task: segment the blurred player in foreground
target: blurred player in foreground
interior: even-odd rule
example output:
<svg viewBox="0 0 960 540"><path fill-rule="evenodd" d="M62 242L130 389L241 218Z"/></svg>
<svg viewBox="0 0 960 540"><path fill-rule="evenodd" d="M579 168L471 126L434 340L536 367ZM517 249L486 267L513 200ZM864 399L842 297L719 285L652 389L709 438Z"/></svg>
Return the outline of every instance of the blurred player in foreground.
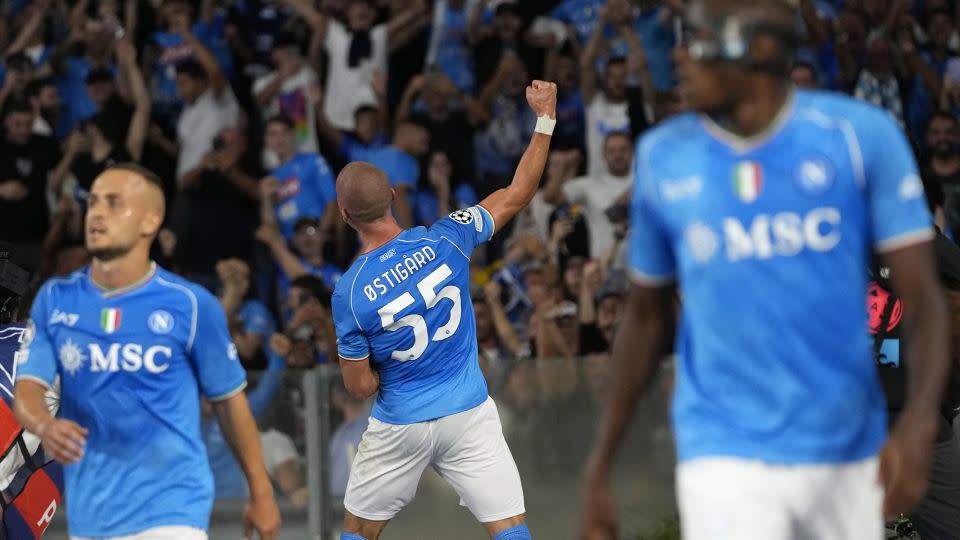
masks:
<svg viewBox="0 0 960 540"><path fill-rule="evenodd" d="M555 122L556 84L535 80L526 91L527 101L538 117L536 130L509 186L490 195L477 206L454 212L428 228L401 229L391 211L394 196L384 172L369 164L354 161L339 174L336 187L342 218L359 233L364 251L338 283L332 299L340 359L346 388L357 399L376 394L372 415L354 461L344 501L346 512L342 540L377 540L387 523L412 499L424 469L431 465L459 494L462 502L495 540L529 540L521 483L517 469L502 432L498 413L479 367L475 322L469 291L469 254L529 203L537 191Z"/></svg>
<svg viewBox="0 0 960 540"><path fill-rule="evenodd" d="M213 482L200 434L200 393L213 404L224 433L249 481L251 499L243 518L248 539L255 528L263 539L273 539L279 527L279 514L264 465L256 427L243 390L247 382L217 299L202 288L161 269L148 259L150 247L163 219L165 202L159 178L136 165L120 165L103 172L92 185L85 224L86 246L94 259L91 265L64 278L51 279L41 289L34 302L29 323L33 339L24 343L18 368L14 403L16 417L26 429L39 436L46 451L65 466L68 528L71 538L177 540L205 540L213 499ZM61 387L60 414L54 418L48 410L43 395L59 374Z"/></svg>
<svg viewBox="0 0 960 540"><path fill-rule="evenodd" d="M638 397L649 383L674 331L674 282L682 286L683 310L677 338L677 379L672 412L678 454L677 495L685 540L882 539L885 516L907 512L923 498L948 360L943 296L932 261L932 223L909 145L900 130L885 111L840 95L792 89L787 79L798 39L793 8L783 0L694 0L687 11L685 45L676 51L681 91L695 113L680 116L647 133L637 145L629 259L636 281L614 349L616 369L607 407L587 469L584 498L583 537L607 540L617 533L609 478L613 459ZM911 359L908 403L888 438L884 398L864 329L865 271L875 250L881 255L903 300Z"/></svg>

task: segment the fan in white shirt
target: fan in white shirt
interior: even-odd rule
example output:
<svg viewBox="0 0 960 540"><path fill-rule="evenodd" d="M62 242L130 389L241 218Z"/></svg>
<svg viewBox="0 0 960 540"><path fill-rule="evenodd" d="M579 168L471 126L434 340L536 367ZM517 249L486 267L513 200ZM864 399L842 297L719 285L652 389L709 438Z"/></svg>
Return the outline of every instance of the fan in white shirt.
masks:
<svg viewBox="0 0 960 540"><path fill-rule="evenodd" d="M600 174L583 176L566 182L552 181L545 187L544 198L549 203L558 205L566 203L577 205L581 207L586 218L590 235L590 246L591 256L595 259L603 257L614 243L614 227L606 215L606 210L625 197L629 193L632 183L631 171L633 154L633 145L629 134L616 132L607 135L603 142L603 155L606 165L606 171Z"/></svg>
<svg viewBox="0 0 960 540"><path fill-rule="evenodd" d="M313 31L324 36L324 47L329 57L324 96L323 113L330 124L339 130L350 131L354 129L354 114L359 106L378 104L370 86L377 71L386 77L388 54L407 43L430 19L426 3L422 0L403 2L405 8L393 14L388 23L375 25L376 5L375 0L349 0L346 7L346 26L315 9L309 0L284 0L287 4L309 23Z"/></svg>
<svg viewBox="0 0 960 540"><path fill-rule="evenodd" d="M198 165L206 153L212 149L215 136L225 128L237 126L240 111L237 101L224 76L214 56L191 34L185 32L184 37L191 46L198 61L187 61L177 67L176 79L177 93L186 104L177 121L177 132L179 147L179 156L177 166L177 175L178 181L185 173Z"/></svg>

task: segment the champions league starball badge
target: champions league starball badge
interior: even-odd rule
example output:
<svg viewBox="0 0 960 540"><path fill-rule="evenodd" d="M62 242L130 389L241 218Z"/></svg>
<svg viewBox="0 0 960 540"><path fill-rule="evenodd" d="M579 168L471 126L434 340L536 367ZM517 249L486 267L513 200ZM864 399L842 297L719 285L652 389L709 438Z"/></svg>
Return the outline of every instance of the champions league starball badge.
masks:
<svg viewBox="0 0 960 540"><path fill-rule="evenodd" d="M452 213L448 216L455 221L461 224L466 225L470 224L473 220L473 216L471 212L467 210L458 210Z"/></svg>

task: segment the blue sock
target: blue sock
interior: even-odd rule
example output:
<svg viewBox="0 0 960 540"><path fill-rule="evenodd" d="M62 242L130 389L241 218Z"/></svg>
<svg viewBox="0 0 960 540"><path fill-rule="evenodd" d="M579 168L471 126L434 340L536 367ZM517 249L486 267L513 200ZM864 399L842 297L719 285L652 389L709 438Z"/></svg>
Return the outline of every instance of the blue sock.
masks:
<svg viewBox="0 0 960 540"><path fill-rule="evenodd" d="M340 536L340 540L367 540L366 538L357 534L352 533L342 532Z"/></svg>
<svg viewBox="0 0 960 540"><path fill-rule="evenodd" d="M505 530L496 535L492 540L531 540L531 536L527 524L521 524Z"/></svg>

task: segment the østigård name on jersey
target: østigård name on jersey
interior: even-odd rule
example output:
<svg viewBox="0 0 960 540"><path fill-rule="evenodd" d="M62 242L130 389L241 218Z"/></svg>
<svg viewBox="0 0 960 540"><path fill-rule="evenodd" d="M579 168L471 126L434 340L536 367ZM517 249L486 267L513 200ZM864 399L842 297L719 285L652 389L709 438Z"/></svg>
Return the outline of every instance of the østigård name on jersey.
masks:
<svg viewBox="0 0 960 540"><path fill-rule="evenodd" d="M383 296L406 280L415 273L423 268L430 262L434 261L437 256L435 251L428 245L414 252L403 255L401 260L363 287L364 294L368 300L372 302ZM396 255L396 251L392 249L380 257L381 262L385 262Z"/></svg>

